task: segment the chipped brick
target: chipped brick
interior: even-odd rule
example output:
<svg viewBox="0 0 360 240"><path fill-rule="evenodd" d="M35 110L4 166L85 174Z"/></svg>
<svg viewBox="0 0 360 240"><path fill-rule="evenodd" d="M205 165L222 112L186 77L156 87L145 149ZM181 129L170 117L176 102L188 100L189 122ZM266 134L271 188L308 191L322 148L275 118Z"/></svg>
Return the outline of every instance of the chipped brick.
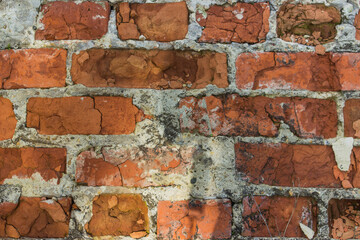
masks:
<svg viewBox="0 0 360 240"><path fill-rule="evenodd" d="M163 240L170 239L194 239L195 237L201 239L229 239L231 236L231 228L232 212L231 201L226 199L222 199L220 200L209 200L177 201L173 202L169 201L159 201L158 206L157 224L158 230L158 238Z"/></svg>
<svg viewBox="0 0 360 240"><path fill-rule="evenodd" d="M307 226L315 232L317 228L317 206L315 202L312 198L300 197L289 197L291 198L276 196L273 197L260 196L246 197L243 200L243 205L244 209L242 215L242 235L246 237L299 237L306 238L300 227L299 222Z"/></svg>
<svg viewBox="0 0 360 240"><path fill-rule="evenodd" d="M7 98L0 97L0 141L12 138L15 132L17 121L13 110L13 106L10 100L6 99Z"/></svg>
<svg viewBox="0 0 360 240"><path fill-rule="evenodd" d="M183 98L180 102L179 107L181 111L180 120L181 131L197 132L207 136L216 136L220 135L229 136L262 136L273 137L278 135L278 129L281 122L286 123L294 134L300 137L307 138L319 137L328 138L336 137L337 127L337 115L335 102L331 100L293 98L280 98L252 97L241 97L235 94L230 95L210 96L198 99L194 97L189 97Z"/></svg>
<svg viewBox="0 0 360 240"><path fill-rule="evenodd" d="M104 1L96 2L84 2L80 3L70 2L54 1L46 4L42 6L41 10L43 17L40 21L43 25L43 27L37 30L35 36L36 40L68 40L77 39L84 40L99 39L107 32L110 10L110 6L108 2Z"/></svg>
<svg viewBox="0 0 360 240"><path fill-rule="evenodd" d="M224 88L228 86L227 75L227 61L226 54L221 53L180 51L138 50L117 50L91 49L73 55L72 67L71 72L74 83L78 84L82 84L88 87L113 87L132 88L183 89L196 89L203 88L210 84L216 85L217 87Z"/></svg>
<svg viewBox="0 0 360 240"><path fill-rule="evenodd" d="M104 194L95 198L93 202L92 218L86 227L87 232L93 236L104 236L108 235L115 236L122 236L120 235L128 236L135 232L149 232L149 227L148 210L145 202L139 194L122 194L116 195Z"/></svg>
<svg viewBox="0 0 360 240"><path fill-rule="evenodd" d="M160 41L163 42L184 39L188 31L188 10L185 2L161 3L130 4L124 2L117 5L117 26L119 38L123 40L134 39L138 39L142 35L148 40Z"/></svg>

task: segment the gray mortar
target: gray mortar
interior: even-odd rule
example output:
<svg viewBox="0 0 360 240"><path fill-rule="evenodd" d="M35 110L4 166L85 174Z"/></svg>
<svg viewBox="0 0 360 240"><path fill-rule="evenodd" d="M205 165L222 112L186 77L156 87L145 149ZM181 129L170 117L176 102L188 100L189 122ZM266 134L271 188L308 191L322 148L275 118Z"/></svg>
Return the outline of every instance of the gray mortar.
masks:
<svg viewBox="0 0 360 240"><path fill-rule="evenodd" d="M16 133L11 140L0 141L0 147L18 148L23 147L67 147L67 172L62 178L59 185L52 183L46 183L40 179L26 181L10 180L11 185L0 186L0 202L5 201L17 202L22 188L22 196L72 196L79 209L72 212L69 239L91 239L84 230L84 225L91 219L92 199L97 195L103 193L138 193L143 196L149 207L150 226L151 234L143 239L156 239L156 225L157 203L162 200L169 200L229 198L233 204L233 239L249 239L241 236L241 224L242 200L244 196L258 195L311 196L317 200L320 211L318 217L318 232L315 239L328 239L329 234L327 210L328 201L332 198L360 198L360 189L339 189L288 187L276 187L250 184L242 180L240 174L235 171L234 144L238 142L260 143L265 142L278 143L330 145L337 139L301 139L293 135L286 124L281 124L279 136L275 138L253 137L207 137L196 134L180 133L178 120L182 111L177 108L180 99L187 96L205 96L236 93L242 96L293 97L305 97L321 99L332 99L336 101L339 121L338 126L338 138L344 136L344 128L342 111L346 100L352 98L360 98L360 91L334 92L320 92L264 89L260 90L240 90L236 88L235 81L236 68L235 64L237 56L243 52L313 52L314 47L290 43L277 38L276 31L276 12L286 0L271 0L270 30L264 43L250 45L237 43L227 44L209 44L195 42L201 35L201 28L195 20L195 11L206 10L211 4L233 4L237 0L186 0L189 10L189 31L185 39L168 43L159 43L152 41L120 41L117 36L114 10L111 11L108 32L101 40L85 41L76 40L52 41L44 41L34 40L35 29L42 27L40 23L41 15L37 12L41 3L55 1L27 0L2 0L0 4L0 48L40 48L55 47L68 49L66 87L49 89L0 90L0 95L12 101L17 120ZM70 71L73 54L89 48L147 49L209 50L227 54L229 87L224 90L211 85L203 89L193 90L165 90L106 88L87 88L81 85L74 85L71 79ZM186 175L172 175L176 186L164 187L133 188L119 187L88 187L75 185L75 162L78 154L92 147L113 146L142 146L151 147L170 144L177 146L193 146L200 149L195 158L193 166ZM134 134L113 136L89 135L71 135L59 136L38 134L35 129L26 128L26 103L29 98L34 97L101 96L100 95L133 97L133 102L147 114L155 116L153 120L148 120L138 123ZM337 27L338 34L334 42L325 45L327 51L346 52L360 52L360 42L355 40L355 29L352 25L355 15L359 11L358 0L296 0L295 3L323 3L329 6L334 6L342 12L343 23ZM125 0L132 3L177 2L181 0ZM360 146L360 139L355 139L354 146ZM119 0L109 0L113 4L125 1ZM263 2L260 0L246 0L242 2ZM128 237L117 237L114 239L132 239ZM196 182L192 185L190 180L196 177Z"/></svg>

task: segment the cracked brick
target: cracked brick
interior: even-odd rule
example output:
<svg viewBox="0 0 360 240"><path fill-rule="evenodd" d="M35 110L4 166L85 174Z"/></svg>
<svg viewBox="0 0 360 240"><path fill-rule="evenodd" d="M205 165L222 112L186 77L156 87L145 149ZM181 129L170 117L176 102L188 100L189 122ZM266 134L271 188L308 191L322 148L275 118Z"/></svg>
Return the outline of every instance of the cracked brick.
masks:
<svg viewBox="0 0 360 240"><path fill-rule="evenodd" d="M41 134L49 135L84 134L107 134L111 135L128 134L134 132L136 123L140 121L145 117L142 111L132 104L132 99L123 97L86 97L45 98L30 98L27 107L27 127L34 128Z"/></svg>
<svg viewBox="0 0 360 240"><path fill-rule="evenodd" d="M115 186L142 187L172 185L176 183L165 183L162 180L163 177L171 174L186 174L187 169L189 169L192 156L195 150L194 148L176 147L163 146L158 148L151 149L131 148L114 148L106 147L102 148L101 155L91 150L83 152L77 157L76 164L76 181L81 184L85 184L89 186Z"/></svg>
<svg viewBox="0 0 360 240"><path fill-rule="evenodd" d="M89 49L73 55L72 67L71 71L72 79L76 84L82 84L88 87L110 87L133 88L177 89L196 89L205 88L207 85L212 84L220 88L224 88L228 86L227 73L227 59L226 54L209 52L176 51L144 50L119 50Z"/></svg>
<svg viewBox="0 0 360 240"><path fill-rule="evenodd" d="M188 31L188 10L185 2L161 3L130 4L129 4L124 2L118 4L117 9L117 15L116 15L118 35L121 40L138 39L142 35L148 40L164 42L184 39Z"/></svg>
<svg viewBox="0 0 360 240"><path fill-rule="evenodd" d="M95 197L93 201L92 213L92 217L89 223L85 227L86 231L92 236L104 236L108 235L113 236L131 236L142 237L147 235L149 231L149 222L147 205L140 195L136 194L120 194L116 195L108 194L104 194Z"/></svg>
<svg viewBox="0 0 360 240"><path fill-rule="evenodd" d="M66 69L66 59L67 51L63 49L26 49L22 50L0 50L0 88L7 89L32 88L40 88L61 87L65 87Z"/></svg>
<svg viewBox="0 0 360 240"><path fill-rule="evenodd" d="M25 197L21 197L17 203L8 203L6 202L0 203L0 237L8 237L17 238L21 237L40 238L63 238L68 236L69 230L69 224L72 202L72 198L61 198L57 200L48 198Z"/></svg>
<svg viewBox="0 0 360 240"><path fill-rule="evenodd" d="M107 32L110 10L110 6L107 1L91 2L84 2L80 3L56 1L45 4L41 7L41 12L43 16L40 22L44 25L36 31L35 38L38 40L68 40L77 39L84 40L99 39Z"/></svg>
<svg viewBox="0 0 360 240"><path fill-rule="evenodd" d="M268 3L238 3L232 6L224 5L225 6L213 5L206 11L205 17L202 13L197 12L196 17L197 21L203 28L202 35L199 40L201 42L209 42L213 43L217 42L228 43L232 42L247 43L255 43L264 42L269 31L269 24L270 8Z"/></svg>
<svg viewBox="0 0 360 240"><path fill-rule="evenodd" d="M278 131L281 121L289 126L291 131L296 135L303 138L331 138L336 136L337 130L337 125L336 102L329 100L294 98L278 98L256 97L241 97L235 94L230 95L210 96L201 98L189 97L183 98L180 102L179 107L181 112L180 119L180 124L182 132L188 132L199 133L208 136L259 136L274 137L278 135Z"/></svg>
<svg viewBox="0 0 360 240"><path fill-rule="evenodd" d="M186 201L188 200L180 201L160 201L158 204L158 214L157 220L158 234L157 232L158 239L166 240L175 239L230 239L231 235L232 208L230 199L222 199L220 200L198 200Z"/></svg>
<svg viewBox="0 0 360 240"><path fill-rule="evenodd" d="M307 226L315 232L317 228L317 219L318 209L316 203L312 198L302 197L288 197L274 196L272 197L262 196L243 197L242 230L242 236L249 237L297 237L306 238L300 227L299 222Z"/></svg>
<svg viewBox="0 0 360 240"><path fill-rule="evenodd" d="M7 98L0 97L0 141L12 138L15 132L17 121L13 110L13 106L10 100L6 99Z"/></svg>

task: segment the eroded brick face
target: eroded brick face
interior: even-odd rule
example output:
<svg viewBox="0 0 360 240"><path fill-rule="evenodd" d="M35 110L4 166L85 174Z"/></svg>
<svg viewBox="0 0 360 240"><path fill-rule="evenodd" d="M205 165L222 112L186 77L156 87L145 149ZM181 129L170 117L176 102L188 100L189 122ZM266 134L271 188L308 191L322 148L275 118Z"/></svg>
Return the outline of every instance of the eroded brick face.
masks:
<svg viewBox="0 0 360 240"><path fill-rule="evenodd" d="M261 144L247 143L238 143L235 145L236 161L236 165L237 169L247 181L256 184L265 184L279 186L312 187L341 187L341 183L333 174L333 167L336 166L335 158L331 146L307 145L270 144L265 143ZM314 171L314 169L321 169L321 171Z"/></svg>
<svg viewBox="0 0 360 240"><path fill-rule="evenodd" d="M207 52L196 52L166 51L152 50L148 51L142 50L117 50L89 49L91 50L82 51L78 54L74 54L72 63L73 63L71 71L73 81L78 84L82 84L88 87L111 87L134 88L176 89L196 89L203 88L210 84L216 85L217 87L224 88L228 86L227 75L227 59L226 54Z"/></svg>
<svg viewBox="0 0 360 240"><path fill-rule="evenodd" d="M281 53L267 52L265 53L244 53L239 55L236 65L237 67L236 79L237 87L240 89L279 89L284 90L288 89L299 90L322 91L359 90L360 86L356 76L360 76L359 66L360 54L356 53L327 53L323 55L319 55L314 53Z"/></svg>
<svg viewBox="0 0 360 240"><path fill-rule="evenodd" d="M199 201L201 200L187 201L160 201L158 205L158 216L157 220L158 234L157 233L158 239L166 240L175 239L194 239L195 236L200 239L229 239L231 236L231 229L232 209L230 200L223 199L221 200L207 200Z"/></svg>
<svg viewBox="0 0 360 240"><path fill-rule="evenodd" d="M17 122L13 109L13 106L10 100L6 99L7 98L0 97L0 140L4 140L12 138L14 134Z"/></svg>
<svg viewBox="0 0 360 240"><path fill-rule="evenodd" d="M81 184L85 184L89 186L113 186L142 187L172 185L175 183L167 183L162 180L162 176L166 176L172 174L185 174L191 163L191 159L195 149L183 147L179 148L163 146L163 147L151 149L129 148L112 148L106 147L102 148L101 154L97 154L93 150L83 152L77 157L76 166L76 181Z"/></svg>
<svg viewBox="0 0 360 240"><path fill-rule="evenodd" d="M243 203L242 224L242 235L246 237L294 237L299 237L306 238L300 227L299 222L316 232L317 226L317 212L318 212L316 203L313 199L304 197L289 197L291 198L276 196L272 197L260 196L256 196L252 197L245 197L242 202Z"/></svg>
<svg viewBox="0 0 360 240"><path fill-rule="evenodd" d="M337 32L336 27L341 21L341 16L339 11L334 7L329 7L322 4L311 4L307 5L297 4L284 4L277 13L277 33L279 37L286 41L295 42L308 45L316 45L332 41L336 36Z"/></svg>
<svg viewBox="0 0 360 240"><path fill-rule="evenodd" d="M269 28L269 24L270 8L268 3L238 3L232 6L226 6L212 5L206 12L206 17L201 13L197 12L196 19L203 28L202 36L200 37L199 41L204 42L219 42L228 43L232 42L247 43L256 43L265 41Z"/></svg>
<svg viewBox="0 0 360 240"><path fill-rule="evenodd" d="M66 70L66 59L67 51L63 49L27 49L23 50L0 50L0 88L7 89L30 88L40 88L61 87L65 86Z"/></svg>
<svg viewBox="0 0 360 240"><path fill-rule="evenodd" d="M104 1L97 2L97 3L88 1L80 3L56 1L42 5L41 12L44 15L40 21L43 25L43 27L37 30L35 36L36 40L66 40L79 39L84 40L99 39L107 32L110 10L110 6L108 2Z"/></svg>
<svg viewBox="0 0 360 240"><path fill-rule="evenodd" d="M359 13L355 16L354 25L356 29L356 40L360 40L360 15Z"/></svg>
<svg viewBox="0 0 360 240"><path fill-rule="evenodd" d="M352 137L359 138L360 136L360 99L350 99L345 102L345 106L343 110L344 118L344 133L346 137Z"/></svg>
<svg viewBox="0 0 360 240"><path fill-rule="evenodd" d="M44 198L21 197L18 203L10 203L4 202L0 203L0 237L6 237L17 238L21 237L40 238L63 238L68 236L69 230L69 224L72 202L72 198L61 198L57 200Z"/></svg>
<svg viewBox="0 0 360 240"><path fill-rule="evenodd" d="M151 40L163 42L184 39L188 31L188 10L185 2L178 2L174 3L159 3L137 4L122 3L118 4L116 17L117 21L117 27L119 38L123 40L134 39L138 39L142 34L147 40Z"/></svg>
<svg viewBox="0 0 360 240"><path fill-rule="evenodd" d="M41 134L54 134L58 135L75 134L108 134L112 135L123 134L129 134L134 132L136 123L142 119L144 115L142 111L132 104L132 99L123 97L100 97L86 97L47 98L33 98L29 99L27 107L27 127L35 128Z"/></svg>
<svg viewBox="0 0 360 240"><path fill-rule="evenodd" d="M22 178L31 178L33 174L37 173L46 181L53 179L57 180L59 182L66 169L66 149L56 148L23 148L19 149L15 148L0 148L0 184L4 183L4 180L9 179L13 177Z"/></svg>
<svg viewBox="0 0 360 240"><path fill-rule="evenodd" d="M94 236L104 236L108 235L113 236L130 236L138 238L147 235L149 228L148 210L145 202L140 195L134 194L124 194L114 195L106 194L95 197L93 204L92 217L89 223L85 226L88 233Z"/></svg>
<svg viewBox="0 0 360 240"><path fill-rule="evenodd" d="M179 107L181 111L180 120L181 131L197 132L209 136L216 136L220 135L231 136L263 136L272 137L278 135L278 129L281 121L289 125L292 132L299 137L308 138L316 137L331 138L336 136L337 124L336 103L330 100L291 98L280 98L252 97L241 97L235 94L230 95L214 96L200 98L190 97L185 98L180 101Z"/></svg>

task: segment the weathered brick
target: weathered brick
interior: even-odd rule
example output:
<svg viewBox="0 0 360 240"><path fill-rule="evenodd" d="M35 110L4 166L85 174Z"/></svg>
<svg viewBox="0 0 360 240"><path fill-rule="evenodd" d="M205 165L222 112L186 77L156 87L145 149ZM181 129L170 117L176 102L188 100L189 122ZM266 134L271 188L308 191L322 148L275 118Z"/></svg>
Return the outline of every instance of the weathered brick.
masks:
<svg viewBox="0 0 360 240"><path fill-rule="evenodd" d="M76 164L76 180L78 183L85 184L89 186L118 186L137 187L160 186L170 185L174 184L162 181L162 177L172 174L185 174L190 165L191 159L194 149L189 147L188 148L182 147L180 148L164 146L159 148L153 149L127 148L122 147L117 148L103 147L100 155L92 150L83 152L77 157Z"/></svg>
<svg viewBox="0 0 360 240"><path fill-rule="evenodd" d="M245 197L243 200L242 227L242 235L248 237L299 237L306 238L300 227L299 222L307 226L316 232L317 226L317 206L315 202L312 198L300 197L289 197L291 198L276 196L272 197L260 196L256 196L252 197Z"/></svg>
<svg viewBox="0 0 360 240"><path fill-rule="evenodd" d="M245 180L255 184L265 184L278 186L299 187L341 187L341 181L335 178L333 174L333 168L336 164L334 154L331 146L311 145L299 145L277 144L266 143L262 144L246 143L242 142L235 144L236 162L236 168L242 175ZM314 171L314 169L321 169L321 171Z"/></svg>
<svg viewBox="0 0 360 240"><path fill-rule="evenodd" d="M107 134L111 135L128 134L134 132L136 123L140 121L144 115L142 111L132 104L132 99L123 97L102 97L77 97L55 98L30 98L27 107L27 127L36 128L40 134L54 134L58 135L75 134Z"/></svg>
<svg viewBox="0 0 360 240"><path fill-rule="evenodd" d="M241 97L235 94L230 95L210 96L201 98L187 97L181 100L179 106L181 111L180 120L180 125L183 132L187 131L200 133L209 136L216 136L220 135L233 136L262 136L273 137L278 135L278 129L282 121L288 125L291 131L299 137L310 138L316 137L331 138L336 136L337 128L337 115L335 102L331 100L292 98L281 98L253 97Z"/></svg>
<svg viewBox="0 0 360 240"><path fill-rule="evenodd" d="M147 206L141 195L133 194L123 194L115 195L106 194L95 197L93 202L92 217L89 223L85 227L88 233L94 236L106 236L104 235L118 236L122 235L129 236L145 236L149 231L149 223Z"/></svg>
<svg viewBox="0 0 360 240"><path fill-rule="evenodd" d="M360 40L360 10L356 16L355 15L354 25L356 29L356 40Z"/></svg>
<svg viewBox="0 0 360 240"><path fill-rule="evenodd" d="M345 106L343 110L344 118L344 133L346 137L352 137L359 138L360 136L360 99L350 99L345 102Z"/></svg>
<svg viewBox="0 0 360 240"><path fill-rule="evenodd" d="M231 201L226 199L220 200L209 200L177 201L173 202L169 201L160 201L158 204L158 213L157 217L158 239L166 240L167 239L194 239L195 237L201 239L229 239L231 236L231 228L232 212Z"/></svg>
<svg viewBox="0 0 360 240"><path fill-rule="evenodd" d="M72 202L72 198L61 198L57 200L51 199L41 198L21 197L18 203L8 203L4 202L0 203L0 237L10 237L17 238L21 237L40 238L63 238L68 236L69 228L69 224Z"/></svg>
<svg viewBox="0 0 360 240"><path fill-rule="evenodd" d="M19 148L21 149L13 148L0 148L0 184L4 183L5 179L11 179L12 177L25 178L31 178L33 174L38 173L46 182L52 179L56 179L58 183L66 170L66 149L60 148Z"/></svg>
<svg viewBox="0 0 360 240"><path fill-rule="evenodd" d="M43 16L40 22L44 25L36 31L35 38L38 40L66 40L79 39L84 40L99 39L107 32L110 10L110 6L107 1L93 2L84 2L80 3L56 1L43 5L41 9Z"/></svg>
<svg viewBox="0 0 360 240"><path fill-rule="evenodd" d="M318 55L314 53L305 52L297 53L281 53L268 52L264 53L244 53L239 55L236 64L237 68L236 79L236 84L239 89L286 89L299 90L322 91L359 90L360 86L356 76L360 76L360 54L356 53L327 53L323 55Z"/></svg>
<svg viewBox="0 0 360 240"><path fill-rule="evenodd" d="M61 87L65 86L66 70L66 59L67 51L63 49L27 49L23 50L0 50L0 88L7 89L30 88L40 88Z"/></svg>
<svg viewBox="0 0 360 240"><path fill-rule="evenodd" d="M347 172L341 171L340 170L337 165L333 167L333 173L335 178L341 181L343 188L360 188L360 148L358 147L354 147L350 156L350 164L349 169Z"/></svg>
<svg viewBox="0 0 360 240"><path fill-rule="evenodd" d="M286 41L295 42L308 45L316 45L332 41L336 37L337 31L335 26L341 22L341 13L334 7L329 7L322 4L311 4L307 5L299 4L289 4L285 3L279 10L277 14L277 33L279 37Z"/></svg>
<svg viewBox="0 0 360 240"><path fill-rule="evenodd" d="M185 2L163 3L130 4L124 2L117 5L117 26L119 38L123 40L134 39L138 39L142 35L148 40L160 41L163 42L184 39L188 31L188 10Z"/></svg>
<svg viewBox="0 0 360 240"><path fill-rule="evenodd" d="M13 110L13 106L10 100L6 99L7 98L0 97L0 140L3 140L12 138L15 132L17 121Z"/></svg>
<svg viewBox="0 0 360 240"><path fill-rule="evenodd" d="M190 89L196 89L203 88L210 84L216 85L217 87L224 88L228 86L227 75L227 61L226 54L221 53L205 52L176 51L142 50L116 50L90 49L73 55L72 67L71 71L73 83L82 84L88 87L111 87L134 88Z"/></svg>
<svg viewBox="0 0 360 240"><path fill-rule="evenodd" d="M228 43L232 42L247 43L256 43L265 41L269 28L269 24L270 8L268 3L238 3L232 6L226 6L212 5L206 12L206 16L199 12L197 12L196 17L197 21L203 28L202 36L200 37L199 41L204 42L219 42Z"/></svg>

